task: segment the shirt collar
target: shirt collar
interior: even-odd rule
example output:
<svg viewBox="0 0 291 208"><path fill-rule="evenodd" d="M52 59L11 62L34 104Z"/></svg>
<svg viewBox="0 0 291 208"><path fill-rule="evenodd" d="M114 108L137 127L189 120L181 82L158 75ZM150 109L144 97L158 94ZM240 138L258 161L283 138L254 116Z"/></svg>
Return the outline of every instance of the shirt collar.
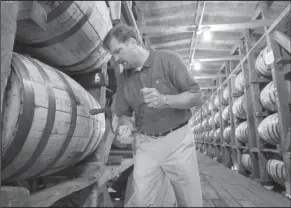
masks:
<svg viewBox="0 0 291 208"><path fill-rule="evenodd" d="M126 70L123 70L122 74L124 74L128 76L132 74L134 72L139 72L141 71L143 67L147 67L147 68L151 66L154 60L154 49L152 49L148 52L150 52L148 57L143 66L139 69L129 70L130 71Z"/></svg>
<svg viewBox="0 0 291 208"><path fill-rule="evenodd" d="M146 67L150 67L152 64L154 60L154 50L150 50L149 53L150 51L149 56L145 62L143 66Z"/></svg>

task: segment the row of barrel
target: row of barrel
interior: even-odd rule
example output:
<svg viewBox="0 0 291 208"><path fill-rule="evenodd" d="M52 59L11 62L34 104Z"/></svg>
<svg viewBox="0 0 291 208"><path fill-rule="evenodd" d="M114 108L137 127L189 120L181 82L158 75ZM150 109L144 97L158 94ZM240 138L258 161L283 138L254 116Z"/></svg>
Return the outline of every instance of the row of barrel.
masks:
<svg viewBox="0 0 291 208"><path fill-rule="evenodd" d="M244 75L242 71L235 77L233 85L234 89L232 88L233 104L230 108L229 101L231 86L227 86L222 90L220 95L217 94L214 98L206 102L196 113L191 120L192 124L192 128L197 147L196 148L212 157L217 157L221 156L222 152L218 153L213 144L217 144L223 141L228 144L235 145L235 141L231 142L231 136L232 130L230 118L231 110L234 116L234 125L235 140L243 144L247 144L249 140L255 138L249 138L248 133L247 108L246 98L244 93L245 85ZM267 115L259 124L257 130L258 136L266 143L275 146L280 144L280 130L277 105L277 91L272 80L272 66L265 63L265 57L269 50L267 46L259 54L255 62L255 70L259 76L265 80L270 80L270 82L260 84L260 95L256 101L260 103L263 110ZM284 163L279 160L272 159L267 161L266 169L270 177L279 184L283 185L286 178ZM245 170L252 171L251 158L249 154L242 154L241 163ZM224 131L221 133L222 126ZM281 83L287 86L287 83Z"/></svg>
<svg viewBox="0 0 291 208"><path fill-rule="evenodd" d="M283 161L276 159L268 159L266 163L266 169L269 176L269 177L273 179L273 181L282 186L285 186L286 176L285 168L284 163ZM214 157L218 158L222 156L220 151L217 155L214 148L212 145L208 145L207 150L205 149L207 145L200 143L196 143L195 146L196 146L196 150L200 150L202 153L206 154L206 150L207 152L209 157L213 158ZM241 155L241 163L244 169L245 170L251 173L252 171L252 162L250 154L245 153Z"/></svg>
<svg viewBox="0 0 291 208"><path fill-rule="evenodd" d="M241 71L236 78L234 87L236 88L238 97L234 100L232 108L230 109L229 102L229 90L227 85L222 92L221 103L217 94L213 101L207 102L201 109L201 113L194 117L192 123L192 129L195 134L196 138L200 141L219 143L222 139L220 136L220 125L224 125L223 138L226 143L230 144L231 140L230 111L231 110L238 124L235 130L235 135L238 141L244 144L248 143L248 126L246 114L246 99L244 94L244 77ZM276 91L273 80L263 88L260 94L260 103L269 115L260 123L257 130L260 137L263 140L267 143L272 145L276 145L280 143L280 131L279 124L276 101ZM271 73L269 68L262 67L261 58L262 60L262 54L265 54L266 48L260 54L256 61L256 71L261 75L268 76L270 79ZM221 113L219 110L221 104L223 109ZM222 118L223 124L221 124L220 116ZM213 130L213 126L218 129Z"/></svg>
<svg viewBox="0 0 291 208"><path fill-rule="evenodd" d="M82 74L98 70L100 66L107 63L112 56L102 47L102 40L112 27L110 15L105 1L20 1L20 9L29 7L40 10L33 15L46 15L45 30L41 30L31 21L18 21L16 35L16 47L13 54L11 64L11 73L4 96L2 139L1 172L1 180L5 182L45 176L73 165L81 161L96 150L105 132L106 123L104 114L90 115L89 110L101 108L97 100L84 88L67 74Z"/></svg>

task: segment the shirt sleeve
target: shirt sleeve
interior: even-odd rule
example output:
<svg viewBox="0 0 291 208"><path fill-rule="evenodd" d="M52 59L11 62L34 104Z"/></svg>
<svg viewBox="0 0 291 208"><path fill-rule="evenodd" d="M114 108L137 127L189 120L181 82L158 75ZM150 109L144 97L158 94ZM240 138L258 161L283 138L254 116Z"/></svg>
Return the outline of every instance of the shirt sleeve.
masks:
<svg viewBox="0 0 291 208"><path fill-rule="evenodd" d="M128 104L125 98L124 93L123 85L120 82L117 86L116 94L115 107L116 116L118 117L123 116L132 117L133 110L131 108Z"/></svg>
<svg viewBox="0 0 291 208"><path fill-rule="evenodd" d="M177 54L173 52L169 52L169 56L167 59L168 64L167 68L169 76L170 79L172 83L180 93L187 91L188 92L195 93L199 93L200 91L200 87L181 57Z"/></svg>

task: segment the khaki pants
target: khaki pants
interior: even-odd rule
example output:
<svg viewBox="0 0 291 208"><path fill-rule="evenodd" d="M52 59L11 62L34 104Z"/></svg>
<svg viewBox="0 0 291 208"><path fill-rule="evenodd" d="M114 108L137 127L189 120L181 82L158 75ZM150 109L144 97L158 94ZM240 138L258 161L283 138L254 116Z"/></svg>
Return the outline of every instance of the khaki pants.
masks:
<svg viewBox="0 0 291 208"><path fill-rule="evenodd" d="M193 135L190 131L190 127L187 125L177 130L172 132L164 137L157 138L157 139L147 136L141 134L136 137L136 151L133 174L134 186L134 204L139 207L155 207L164 205L165 191L163 189L167 184L167 178L170 180L176 197L177 203L179 207L203 207L201 187L197 161L195 147L194 149Z"/></svg>

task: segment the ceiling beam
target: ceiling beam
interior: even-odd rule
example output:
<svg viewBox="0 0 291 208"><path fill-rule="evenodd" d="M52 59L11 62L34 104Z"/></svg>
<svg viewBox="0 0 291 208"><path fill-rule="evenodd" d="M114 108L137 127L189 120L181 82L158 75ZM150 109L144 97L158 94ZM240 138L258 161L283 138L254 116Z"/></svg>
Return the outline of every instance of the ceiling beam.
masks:
<svg viewBox="0 0 291 208"><path fill-rule="evenodd" d="M204 44L209 46L212 45L215 47L213 48L221 46L225 48L229 48L231 49L234 44L238 44L240 41L239 37L237 40L233 38L234 39L222 40L217 40L213 39L213 40L207 43L205 43L201 40L200 40L196 43L201 46L197 46L199 47L203 47L203 43ZM189 44L188 45L187 49L190 45L191 41L190 37L189 39L181 40L174 41L166 43L152 44L152 47L157 49L158 48L173 48L173 47L181 49L181 48L185 48L185 45Z"/></svg>
<svg viewBox="0 0 291 208"><path fill-rule="evenodd" d="M217 75L206 75L204 76L194 76L195 79L210 79L216 78L220 77ZM225 76L221 76L222 77L226 77L226 74Z"/></svg>
<svg viewBox="0 0 291 208"><path fill-rule="evenodd" d="M201 86L200 89L217 89L219 87L217 86Z"/></svg>
<svg viewBox="0 0 291 208"><path fill-rule="evenodd" d="M211 31L231 31L249 29L268 26L271 25L274 20L272 19L267 19L263 20L252 20L241 23L231 23L211 24L205 24L201 25L201 28L205 27L209 27L210 32ZM171 27L167 26L151 26L141 27L140 30L143 33L145 33L149 35L154 34L165 34L163 35L174 33L190 32L194 32L194 30L198 26L195 25L191 26L175 26Z"/></svg>
<svg viewBox="0 0 291 208"><path fill-rule="evenodd" d="M273 38L276 42L277 42L290 53L291 53L291 41L290 37L281 32L277 30L276 30L271 34Z"/></svg>
<svg viewBox="0 0 291 208"><path fill-rule="evenodd" d="M212 39L208 41L207 42L203 40L203 36L198 36L197 43L209 44L220 41L220 40L230 42L235 42L241 38L242 33L240 32L232 32L234 33L226 32L212 32ZM189 39L192 37L192 33L190 32L186 32L188 33L174 34L165 35L155 36L149 36L152 44L161 44L170 42L175 41Z"/></svg>
<svg viewBox="0 0 291 208"><path fill-rule="evenodd" d="M196 60L200 62L206 62L219 61L234 60L239 60L243 59L244 56L240 55L232 55L232 56L216 57L210 58L200 57L202 58L197 57L193 60Z"/></svg>
<svg viewBox="0 0 291 208"><path fill-rule="evenodd" d="M227 56L229 55L229 51L217 51L201 50L197 49L197 48L196 46L195 55L194 57L214 57ZM177 51L176 52L182 57L189 57L189 50L179 50Z"/></svg>
<svg viewBox="0 0 291 208"><path fill-rule="evenodd" d="M144 46L140 32L139 28L138 28L131 8L128 1L121 1L121 9L123 13L125 18L129 23L129 25L133 26L133 27L135 30L138 36L140 43Z"/></svg>
<svg viewBox="0 0 291 208"><path fill-rule="evenodd" d="M199 50L216 51L227 51L229 52L232 48L232 46L223 44L208 43L204 43L201 42L197 43L196 48ZM175 46L163 47L156 47L156 45L154 44L151 46L153 47L157 50L161 49L168 50L181 51L186 50L190 50L189 44L185 43L187 44L180 44Z"/></svg>

